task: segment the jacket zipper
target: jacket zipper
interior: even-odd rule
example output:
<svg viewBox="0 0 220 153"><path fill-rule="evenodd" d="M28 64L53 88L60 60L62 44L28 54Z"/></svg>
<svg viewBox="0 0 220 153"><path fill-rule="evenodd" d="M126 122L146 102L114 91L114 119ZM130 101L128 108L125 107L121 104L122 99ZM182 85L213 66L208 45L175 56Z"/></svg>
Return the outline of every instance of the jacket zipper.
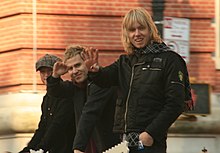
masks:
<svg viewBox="0 0 220 153"><path fill-rule="evenodd" d="M124 114L125 125L124 130L126 134L127 132L127 123L126 125L127 121L127 115L128 107L128 103L130 96L132 84L133 83L134 71L135 66L141 65L145 63L143 61L142 63L138 63L134 64L132 68L132 72L129 86L129 89L126 101L125 116Z"/></svg>

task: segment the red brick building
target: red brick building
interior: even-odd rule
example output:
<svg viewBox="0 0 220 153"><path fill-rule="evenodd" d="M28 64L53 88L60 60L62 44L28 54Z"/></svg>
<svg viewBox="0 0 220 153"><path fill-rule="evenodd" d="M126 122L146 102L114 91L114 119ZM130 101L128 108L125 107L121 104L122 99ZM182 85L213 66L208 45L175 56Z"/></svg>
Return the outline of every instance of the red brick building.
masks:
<svg viewBox="0 0 220 153"><path fill-rule="evenodd" d="M128 9L139 6L144 7L151 12L152 6L151 0L126 0L118 1L114 0L110 1L96 0L73 1L69 0L55 0L52 2L44 0L36 0L36 9L31 0L4 0L0 2L0 31L1 35L0 40L0 72L0 93L17 92L21 90L32 90L34 79L36 74L33 70L33 66L37 58L46 53L52 53L61 56L66 46L71 43L82 44L97 47L102 54L103 58L101 58L103 65L108 64L114 60L123 50L120 38L120 27L122 17ZM215 63L212 56L215 51L215 28L211 25L215 16L215 0L208 1L200 0L166 0L165 5L164 16L179 17L187 18L191 20L190 42L190 59L189 68L190 76L201 82L209 83L213 88L213 92L220 92L220 73L216 68ZM36 16L32 13L36 10ZM39 78L36 83L40 84ZM36 88L41 88L38 84Z"/></svg>
<svg viewBox="0 0 220 153"><path fill-rule="evenodd" d="M131 8L136 7L145 7L153 16L152 5L152 0L111 0L107 1L103 0L55 0L51 1L45 0L0 0L0 81L0 106L5 106L6 101L2 101L1 97L8 98L7 96L13 97L9 103L12 104L18 100L15 95L22 93L37 94L46 88L42 84L39 78L39 74L35 70L35 61L45 53L50 53L62 57L65 47L71 43L92 46L98 48L101 54L101 64L106 65L111 63L124 51L121 43L120 36L121 23L123 15ZM164 16L177 17L190 19L190 59L188 66L190 77L195 81L209 84L212 89L212 93L220 94L220 65L219 34L219 18L220 14L215 15L220 12L215 9L220 7L218 0L164 0ZM23 132L24 129L13 129L3 130L4 134L6 130L10 133Z"/></svg>

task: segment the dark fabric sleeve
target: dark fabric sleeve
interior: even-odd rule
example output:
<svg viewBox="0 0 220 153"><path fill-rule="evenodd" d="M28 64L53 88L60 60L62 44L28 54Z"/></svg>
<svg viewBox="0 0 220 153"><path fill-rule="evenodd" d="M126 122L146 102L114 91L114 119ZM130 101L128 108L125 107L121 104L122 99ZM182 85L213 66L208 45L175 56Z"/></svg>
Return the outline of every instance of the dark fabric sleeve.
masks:
<svg viewBox="0 0 220 153"><path fill-rule="evenodd" d="M171 54L171 55L166 63L164 70L164 74L163 79L164 77L163 85L164 83L164 87L165 97L164 95L165 100L164 102L165 104L162 110L149 126L147 126L146 131L155 139L159 139L164 138L168 130L168 129L183 111L184 106L185 92L185 80L184 82L186 76L184 75L185 69L185 62L182 58L175 54Z"/></svg>
<svg viewBox="0 0 220 153"><path fill-rule="evenodd" d="M57 104L56 109L56 114L55 114L53 119L48 128L47 131L42 138L40 144L37 146L45 151L47 151L56 143L54 142L59 141L59 133L63 132L66 129L64 128L71 125L68 124L73 123L74 117L74 112L73 103L72 99L57 99L56 104ZM74 128L71 130L75 131L75 126L71 126ZM53 102L55 102L54 100Z"/></svg>
<svg viewBox="0 0 220 153"><path fill-rule="evenodd" d="M188 73L186 63L185 66L185 104L184 111L187 112L194 110L195 107L195 103L192 98L192 93L191 84L190 82Z"/></svg>
<svg viewBox="0 0 220 153"><path fill-rule="evenodd" d="M40 142L44 134L46 129L45 130L46 126L46 123L44 119L44 107L46 107L45 104L45 97L44 95L44 99L41 106L41 110L42 112L39 123L38 124L38 129L36 129L34 134L30 141L29 142L27 146L28 147L26 147L20 152L26 152L26 151L31 149L35 150L38 148L36 148L37 146Z"/></svg>
<svg viewBox="0 0 220 153"><path fill-rule="evenodd" d="M73 83L69 81L64 81L60 78L55 78L51 76L50 75L47 79L47 94L54 97L61 98L67 98L72 97L74 92L73 89L74 89L73 87Z"/></svg>
<svg viewBox="0 0 220 153"><path fill-rule="evenodd" d="M89 139L91 136L95 126L97 122L100 118L106 105L107 101L106 99L111 98L108 96L112 96L114 91L114 89L112 88L101 88L93 84L90 87L90 92L86 103L83 109L83 111L77 128L77 132L74 140L73 149L77 149L83 151L85 151L87 143L88 143Z"/></svg>
<svg viewBox="0 0 220 153"><path fill-rule="evenodd" d="M117 61L110 65L102 68L99 68L101 69L97 72L89 72L88 77L89 75L89 80L91 80L97 85L101 87L102 87L106 88L104 87L118 86L118 71L119 71L118 67L120 59L117 60Z"/></svg>
<svg viewBox="0 0 220 153"><path fill-rule="evenodd" d="M26 148L22 148L24 149L19 152L20 153L30 153L30 149L28 147L24 147Z"/></svg>

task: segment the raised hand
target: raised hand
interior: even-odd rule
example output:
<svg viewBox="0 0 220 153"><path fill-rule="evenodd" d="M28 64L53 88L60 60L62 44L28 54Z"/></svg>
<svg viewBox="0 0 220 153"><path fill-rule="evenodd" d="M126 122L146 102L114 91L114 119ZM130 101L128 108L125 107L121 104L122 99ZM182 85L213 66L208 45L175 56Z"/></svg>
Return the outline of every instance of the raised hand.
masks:
<svg viewBox="0 0 220 153"><path fill-rule="evenodd" d="M62 62L59 62L59 61L55 63L53 67L53 72L52 76L55 78L61 77L60 76L65 74L66 73L67 73L69 68Z"/></svg>
<svg viewBox="0 0 220 153"><path fill-rule="evenodd" d="M97 72L99 71L98 56L98 49L95 49L91 47L86 47L84 53L83 51L81 55L82 57L82 58L84 61L89 71L93 72Z"/></svg>

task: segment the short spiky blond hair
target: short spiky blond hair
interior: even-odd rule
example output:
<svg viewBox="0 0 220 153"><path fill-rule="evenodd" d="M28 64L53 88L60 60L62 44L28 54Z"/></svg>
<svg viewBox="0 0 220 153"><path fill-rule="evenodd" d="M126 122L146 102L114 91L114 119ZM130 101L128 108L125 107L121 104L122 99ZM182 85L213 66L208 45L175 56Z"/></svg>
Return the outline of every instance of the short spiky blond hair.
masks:
<svg viewBox="0 0 220 153"><path fill-rule="evenodd" d="M130 29L134 24L136 22L145 27L148 27L150 32L150 42L147 43L157 42L160 43L162 42L162 40L159 35L158 32L157 28L151 16L148 12L148 11L143 8L138 7L140 8L135 8L128 11L123 20L122 25L122 35L121 37L123 45L125 50L128 54L132 54L134 48L129 39L128 34L128 29Z"/></svg>
<svg viewBox="0 0 220 153"><path fill-rule="evenodd" d="M80 45L76 45L72 44L68 46L67 47L64 54L64 62L65 62L69 59L79 54L81 57L81 53L86 49L82 46Z"/></svg>

